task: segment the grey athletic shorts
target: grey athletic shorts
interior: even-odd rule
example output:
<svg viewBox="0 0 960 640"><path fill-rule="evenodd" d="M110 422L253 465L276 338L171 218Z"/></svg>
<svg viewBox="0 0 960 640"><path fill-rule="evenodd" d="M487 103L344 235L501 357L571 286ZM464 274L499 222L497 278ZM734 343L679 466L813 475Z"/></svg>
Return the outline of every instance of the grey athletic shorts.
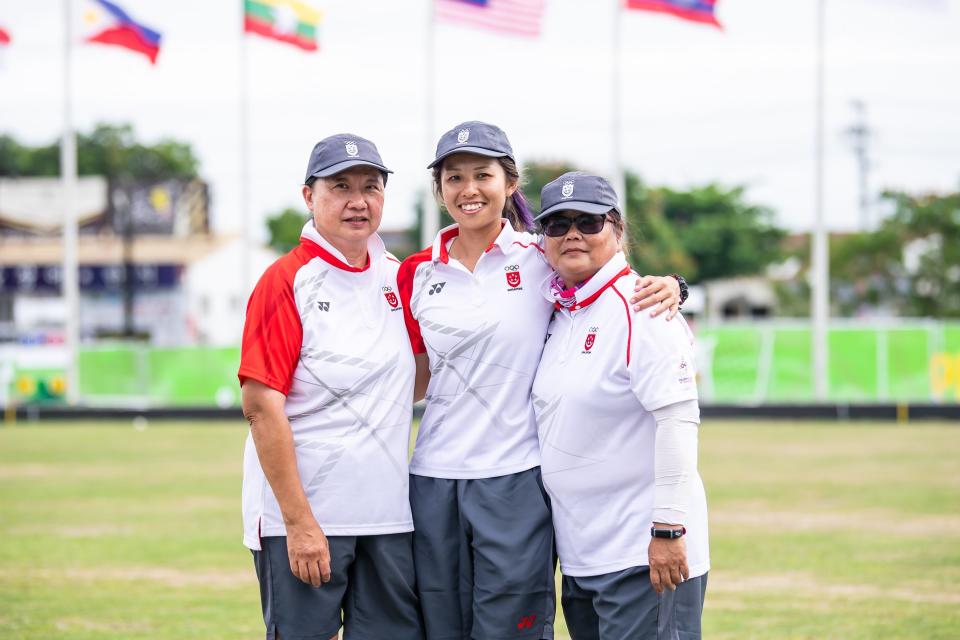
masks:
<svg viewBox="0 0 960 640"><path fill-rule="evenodd" d="M707 574L685 581L674 591L666 590L658 597L649 580L649 567L643 566L597 576L581 577L563 576L562 605L569 632L573 640L699 640L701 636L701 616L707 581Z"/></svg>
<svg viewBox="0 0 960 640"><path fill-rule="evenodd" d="M554 583L555 565L551 513L538 468L495 478L453 480L411 475L410 491L414 522L414 555L427 638L433 640L552 639L556 604Z"/></svg>
<svg viewBox="0 0 960 640"><path fill-rule="evenodd" d="M260 584L261 599L267 640L275 640L279 633L280 640L327 640L344 628L344 640L422 640L424 636L416 592L412 552L412 533L383 535L328 537L331 559L331 580L317 589L301 581L290 570L285 537L266 537L261 539L262 551L253 551L255 567Z"/></svg>

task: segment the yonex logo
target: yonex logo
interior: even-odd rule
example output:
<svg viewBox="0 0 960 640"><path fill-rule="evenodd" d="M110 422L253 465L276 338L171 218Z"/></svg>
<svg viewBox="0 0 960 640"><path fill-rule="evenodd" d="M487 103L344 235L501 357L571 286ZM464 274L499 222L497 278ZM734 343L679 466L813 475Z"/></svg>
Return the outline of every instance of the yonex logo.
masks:
<svg viewBox="0 0 960 640"><path fill-rule="evenodd" d="M324 301L318 301L317 304L318 310L326 312L329 311L330 307L330 302Z"/></svg>
<svg viewBox="0 0 960 640"><path fill-rule="evenodd" d="M447 282L440 282L432 285L429 291L429 295L434 295L435 293L439 294L442 290L446 283Z"/></svg>
<svg viewBox="0 0 960 640"><path fill-rule="evenodd" d="M517 625L517 629L532 629L537 616L522 616Z"/></svg>
<svg viewBox="0 0 960 640"><path fill-rule="evenodd" d="M350 157L356 157L359 153L357 145L355 141L349 141L345 143L345 148L346 154Z"/></svg>

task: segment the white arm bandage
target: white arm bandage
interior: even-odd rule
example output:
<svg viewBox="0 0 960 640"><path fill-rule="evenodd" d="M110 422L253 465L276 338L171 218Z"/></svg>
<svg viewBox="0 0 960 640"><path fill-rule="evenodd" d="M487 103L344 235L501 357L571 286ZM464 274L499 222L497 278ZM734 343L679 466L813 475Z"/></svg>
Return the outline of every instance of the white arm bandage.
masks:
<svg viewBox="0 0 960 640"><path fill-rule="evenodd" d="M655 455L655 486L653 522L685 526L688 510L691 479L697 468L699 408L696 400L687 400L668 405L652 412L656 420Z"/></svg>

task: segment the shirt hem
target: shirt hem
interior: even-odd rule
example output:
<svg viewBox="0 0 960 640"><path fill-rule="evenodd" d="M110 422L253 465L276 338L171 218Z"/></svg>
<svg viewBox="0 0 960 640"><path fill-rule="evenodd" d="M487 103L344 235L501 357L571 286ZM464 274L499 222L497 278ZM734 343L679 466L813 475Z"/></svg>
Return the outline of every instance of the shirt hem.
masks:
<svg viewBox="0 0 960 640"><path fill-rule="evenodd" d="M399 523L363 525L320 525L326 536L361 536L380 535L412 532L414 528L412 520ZM259 536L244 535L244 545L248 548L255 550L260 550L260 542L258 538L287 536L285 526L262 527Z"/></svg>
<svg viewBox="0 0 960 640"><path fill-rule="evenodd" d="M691 395L684 394L662 398L655 400L643 405L644 409L651 412L673 404L690 400L698 401L698 396L697 391L694 389Z"/></svg>
<svg viewBox="0 0 960 640"><path fill-rule="evenodd" d="M539 461L514 464L509 466L475 470L462 468L452 469L432 467L420 465L410 465L409 472L414 475L444 479L481 479L505 476L525 471L540 466Z"/></svg>
<svg viewBox="0 0 960 640"><path fill-rule="evenodd" d="M639 556L634 558L611 563L578 567L572 568L560 561L561 574L572 577L593 577L618 572L632 567L649 566L648 556ZM689 578L695 578L705 574L710 568L709 560L705 561L689 567Z"/></svg>

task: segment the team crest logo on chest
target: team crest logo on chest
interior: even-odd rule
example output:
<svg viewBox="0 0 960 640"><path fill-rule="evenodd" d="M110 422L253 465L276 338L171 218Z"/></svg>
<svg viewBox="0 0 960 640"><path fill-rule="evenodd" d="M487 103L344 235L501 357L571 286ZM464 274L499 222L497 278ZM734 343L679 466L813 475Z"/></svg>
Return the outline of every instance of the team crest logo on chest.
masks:
<svg viewBox="0 0 960 640"><path fill-rule="evenodd" d="M598 327L590 327L586 336L582 353L590 353L595 343L598 329Z"/></svg>
<svg viewBox="0 0 960 640"><path fill-rule="evenodd" d="M521 288L521 275L519 269L519 265L509 265L505 267L506 281L510 290L517 290Z"/></svg>
<svg viewBox="0 0 960 640"><path fill-rule="evenodd" d="M470 131L467 129L462 129L458 132L457 139L458 144L466 143L469 139Z"/></svg>
<svg viewBox="0 0 960 640"><path fill-rule="evenodd" d="M382 289L385 298L392 310L399 310L399 301L397 296L391 287L385 285Z"/></svg>
<svg viewBox="0 0 960 640"><path fill-rule="evenodd" d="M355 141L349 141L345 143L345 148L346 154L350 157L354 157L358 156L359 151L357 145Z"/></svg>

